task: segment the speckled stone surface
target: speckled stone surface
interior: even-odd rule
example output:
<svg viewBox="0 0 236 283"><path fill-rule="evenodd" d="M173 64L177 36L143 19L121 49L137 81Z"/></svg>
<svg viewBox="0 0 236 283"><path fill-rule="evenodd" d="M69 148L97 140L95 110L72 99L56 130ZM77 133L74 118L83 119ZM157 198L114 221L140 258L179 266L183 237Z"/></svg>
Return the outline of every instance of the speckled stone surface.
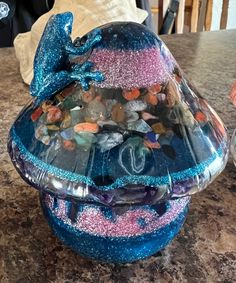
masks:
<svg viewBox="0 0 236 283"><path fill-rule="evenodd" d="M38 193L22 180L13 167L6 151L6 146L8 131L16 116L29 99L28 88L22 82L19 71L19 66L12 48L0 49L0 185L0 282L36 283L41 282L123 282L148 282L169 283L173 282L190 283L209 283L221 282L225 283L236 282L236 169L230 159L224 172L204 191L192 197L189 216L181 232L165 250L148 259L131 264L123 265L103 264L84 259L64 246L55 238L44 219L38 200ZM236 124L236 111L229 101L228 95L231 84L236 78L236 30L205 33L164 36L162 37L183 69L202 94L208 100L224 121L231 133Z"/></svg>

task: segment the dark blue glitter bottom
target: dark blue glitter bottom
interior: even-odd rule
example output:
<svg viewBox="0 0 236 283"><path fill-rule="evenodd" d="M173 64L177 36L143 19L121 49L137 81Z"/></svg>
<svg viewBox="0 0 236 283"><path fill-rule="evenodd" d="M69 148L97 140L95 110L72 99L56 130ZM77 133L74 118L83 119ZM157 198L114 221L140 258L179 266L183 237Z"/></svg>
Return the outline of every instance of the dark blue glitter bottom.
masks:
<svg viewBox="0 0 236 283"><path fill-rule="evenodd" d="M178 216L171 220L168 224L161 227L154 232L132 237L116 237L98 236L81 231L66 223L54 215L44 201L45 194L41 194L41 203L44 214L48 222L55 234L62 242L81 255L96 260L103 262L122 263L126 263L135 261L149 257L165 247L177 234L181 228L185 220L188 210L188 205L185 206L178 215Z"/></svg>

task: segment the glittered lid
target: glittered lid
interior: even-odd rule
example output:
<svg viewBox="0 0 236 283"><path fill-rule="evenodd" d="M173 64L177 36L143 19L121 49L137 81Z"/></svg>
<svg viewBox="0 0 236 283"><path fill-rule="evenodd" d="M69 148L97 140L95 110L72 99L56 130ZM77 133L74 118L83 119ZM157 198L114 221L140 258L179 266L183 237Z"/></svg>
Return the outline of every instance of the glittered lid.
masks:
<svg viewBox="0 0 236 283"><path fill-rule="evenodd" d="M156 83L162 83L167 81L174 68L177 64L163 42L152 32L143 25L132 23L112 23L101 27L101 42L97 43L90 56L89 60L94 63L94 69L99 71L104 74L104 80L98 83L94 82L95 85L106 88L120 88L127 89L148 87Z"/></svg>

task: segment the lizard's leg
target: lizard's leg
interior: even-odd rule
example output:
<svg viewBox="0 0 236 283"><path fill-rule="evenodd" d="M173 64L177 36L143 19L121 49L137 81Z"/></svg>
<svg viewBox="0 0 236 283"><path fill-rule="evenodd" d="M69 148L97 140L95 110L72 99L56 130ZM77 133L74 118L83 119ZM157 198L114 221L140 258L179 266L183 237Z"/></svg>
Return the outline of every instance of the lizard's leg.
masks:
<svg viewBox="0 0 236 283"><path fill-rule="evenodd" d="M32 96L39 97L41 101L42 100L49 98L56 93L61 90L69 84L75 80L69 75L69 72L65 71L58 71L60 72L52 73L46 76L44 80L39 83L35 80L33 80L30 86L30 92Z"/></svg>
<svg viewBox="0 0 236 283"><path fill-rule="evenodd" d="M98 72L94 72L90 71L90 70L93 65L93 63L89 61L87 61L81 65L77 64L76 64L71 67L71 71L70 75L74 80L78 80L84 90L88 90L89 88L89 83L91 80L99 82L105 79L102 73L97 71Z"/></svg>
<svg viewBox="0 0 236 283"><path fill-rule="evenodd" d="M71 66L71 71L81 73L86 71L90 71L90 70L93 65L93 63L89 61L87 61L82 64L75 64Z"/></svg>
<svg viewBox="0 0 236 283"><path fill-rule="evenodd" d="M35 80L33 80L30 86L30 92L32 96L38 97L42 100L49 98L56 93L61 90L69 84L75 81L80 81L81 85L84 90L88 90L90 81L93 80L98 82L104 79L102 73L98 72L91 72L89 71L92 66L91 62L88 61L81 65L76 65L72 66L70 72L66 71L61 71L47 75L43 81L39 83Z"/></svg>
<svg viewBox="0 0 236 283"><path fill-rule="evenodd" d="M75 81L79 81L81 85L84 90L88 90L89 88L89 83L90 81L94 81L99 82L103 80L104 78L101 72L82 72L82 73L74 71L70 75L74 82Z"/></svg>

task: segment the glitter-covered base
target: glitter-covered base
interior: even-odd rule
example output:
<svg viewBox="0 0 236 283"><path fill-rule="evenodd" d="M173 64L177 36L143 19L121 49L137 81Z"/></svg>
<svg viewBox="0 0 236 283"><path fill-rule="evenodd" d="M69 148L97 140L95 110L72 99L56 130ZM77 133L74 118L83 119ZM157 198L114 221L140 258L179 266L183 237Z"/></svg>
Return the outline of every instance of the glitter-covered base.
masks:
<svg viewBox="0 0 236 283"><path fill-rule="evenodd" d="M97 260L105 262L122 263L132 262L152 255L163 248L174 238L181 228L184 222L188 209L189 197L168 201L168 202L153 206L119 207L110 208L103 206L97 206L93 204L76 204L69 201L57 199L43 192L40 197L42 206L45 216L54 232L58 238L75 251L84 256Z"/></svg>

